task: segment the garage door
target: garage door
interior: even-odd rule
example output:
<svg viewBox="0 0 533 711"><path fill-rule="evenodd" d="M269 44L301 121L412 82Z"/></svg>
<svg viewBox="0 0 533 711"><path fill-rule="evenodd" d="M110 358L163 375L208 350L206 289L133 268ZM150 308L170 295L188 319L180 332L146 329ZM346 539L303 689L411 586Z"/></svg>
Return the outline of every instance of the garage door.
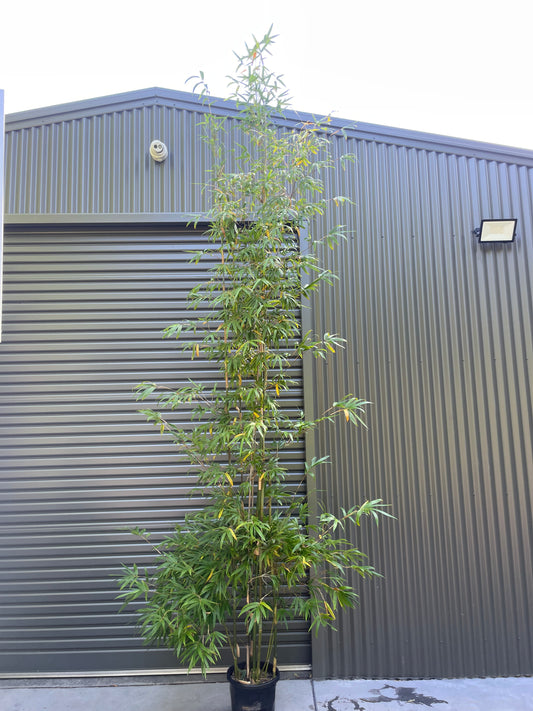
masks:
<svg viewBox="0 0 533 711"><path fill-rule="evenodd" d="M151 228L6 228L3 341L0 345L0 672L5 676L57 675L176 671L176 660L168 651L146 648L135 632L133 614L120 613L115 581L122 562L149 561L148 552L126 529L137 524L163 536L189 511L203 502L189 497L194 482L173 446L138 414L131 388L144 379L172 382L186 376L211 380L216 376L209 366L183 357L175 342L160 339L162 328L185 317L185 296L192 285L205 277L206 266L189 265L189 251L203 247L206 239L200 232L166 226ZM304 623L298 622L284 633L280 662L302 666L310 663L310 642ZM286 455L295 487L302 475L304 452L297 448ZM287 398L286 407L301 407L302 389L295 389Z"/></svg>

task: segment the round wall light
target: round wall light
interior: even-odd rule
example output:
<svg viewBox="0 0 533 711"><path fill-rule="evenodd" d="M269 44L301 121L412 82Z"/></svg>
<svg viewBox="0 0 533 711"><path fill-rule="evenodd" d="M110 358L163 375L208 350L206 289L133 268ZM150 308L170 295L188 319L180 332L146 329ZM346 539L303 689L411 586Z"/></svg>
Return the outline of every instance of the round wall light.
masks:
<svg viewBox="0 0 533 711"><path fill-rule="evenodd" d="M168 154L168 150L165 144L161 141L156 139L151 142L150 147L150 155L154 161L159 162L163 162L167 158Z"/></svg>

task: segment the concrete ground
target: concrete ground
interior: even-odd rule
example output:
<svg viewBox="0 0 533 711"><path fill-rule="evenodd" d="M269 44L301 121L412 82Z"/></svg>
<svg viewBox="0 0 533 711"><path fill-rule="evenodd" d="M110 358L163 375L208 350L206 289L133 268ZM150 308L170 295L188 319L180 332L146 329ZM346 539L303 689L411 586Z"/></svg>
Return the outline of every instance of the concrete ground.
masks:
<svg viewBox="0 0 533 711"><path fill-rule="evenodd" d="M406 681L384 680L282 680L277 684L276 711L392 711L414 707L439 709L450 711L533 711L533 678L494 679L418 680ZM230 711L230 700L227 682L175 683L153 679L149 682L133 678L116 680L102 679L67 680L0 680L0 710L5 711Z"/></svg>

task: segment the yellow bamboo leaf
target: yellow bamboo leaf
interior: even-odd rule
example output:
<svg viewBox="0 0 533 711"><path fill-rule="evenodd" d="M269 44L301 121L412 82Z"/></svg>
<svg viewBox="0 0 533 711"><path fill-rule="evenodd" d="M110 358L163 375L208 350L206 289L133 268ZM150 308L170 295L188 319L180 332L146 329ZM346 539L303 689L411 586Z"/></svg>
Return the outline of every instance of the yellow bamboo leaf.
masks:
<svg viewBox="0 0 533 711"><path fill-rule="evenodd" d="M237 540L237 537L235 533L231 527L228 529L235 540Z"/></svg>
<svg viewBox="0 0 533 711"><path fill-rule="evenodd" d="M326 600L325 602L324 600L324 605L327 611L331 618L331 619L335 619L335 614L333 610Z"/></svg>
<svg viewBox="0 0 533 711"><path fill-rule="evenodd" d="M346 409L344 409L344 412L347 423L348 422L350 418L349 411Z"/></svg>
<svg viewBox="0 0 533 711"><path fill-rule="evenodd" d="M277 382L275 385L275 387L276 393L279 398L280 391L279 390L279 386Z"/></svg>
<svg viewBox="0 0 533 711"><path fill-rule="evenodd" d="M214 569L212 569L206 581L207 583L210 580L214 573Z"/></svg>
<svg viewBox="0 0 533 711"><path fill-rule="evenodd" d="M227 471L226 470L225 475L231 487L232 486L233 488L233 481L231 477Z"/></svg>
<svg viewBox="0 0 533 711"><path fill-rule="evenodd" d="M332 344L326 343L326 347L333 353L335 353L335 349L330 345Z"/></svg>
<svg viewBox="0 0 533 711"><path fill-rule="evenodd" d="M199 356L200 352L200 349L199 344L196 344L196 356Z"/></svg>
<svg viewBox="0 0 533 711"><path fill-rule="evenodd" d="M223 511L225 509L221 509L218 514L218 519L220 519L222 517Z"/></svg>

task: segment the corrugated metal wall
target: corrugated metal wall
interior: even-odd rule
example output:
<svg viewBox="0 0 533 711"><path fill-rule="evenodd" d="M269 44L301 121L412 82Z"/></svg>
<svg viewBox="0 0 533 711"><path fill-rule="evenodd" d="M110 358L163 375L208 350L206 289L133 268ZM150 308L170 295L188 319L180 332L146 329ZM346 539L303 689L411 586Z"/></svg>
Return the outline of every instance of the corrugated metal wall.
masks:
<svg viewBox="0 0 533 711"><path fill-rule="evenodd" d="M176 341L162 341L160 332L168 325L191 316L185 307L188 290L206 276L208 260L191 266L189 253L205 246L205 235L170 226L60 229L54 226L6 231L5 338L0 350L0 675L76 674L176 670L176 658L168 651L145 648L134 628L135 616L128 611L120 614L116 581L123 564L150 562L151 552L127 531L135 525L153 532L154 542L171 531L175 522L202 505L198 496L190 497L197 480L174 446L140 415L131 389L143 379L172 384L191 377L211 384L219 375L215 365L182 353ZM304 667L310 663L310 638L304 622L298 621L282 632L280 663ZM304 449L296 444L286 455L289 488L302 486ZM297 384L286 399L286 408L302 408L301 373L294 371Z"/></svg>
<svg viewBox="0 0 533 711"><path fill-rule="evenodd" d="M0 340L1 342L2 328L2 280L3 270L2 266L3 246L3 231L4 209L4 123L4 92L0 88L0 135L1 139L0 150Z"/></svg>
<svg viewBox="0 0 533 711"><path fill-rule="evenodd" d="M532 167L377 142L352 141L358 157L357 168L340 187L358 203L353 220L345 215L356 235L335 254L325 253L324 260L342 277L338 293L324 293L314 311L318 329L343 333L350 343L343 355L316 372L317 400L326 403L345 390L372 400L368 431L323 430L316 444L317 452L330 451L334 464L316 483L331 507L379 495L391 503L398 522L385 522L378 532L364 533L362 543L385 578L376 584L363 584L360 610L341 616L338 633L324 634L314 649L313 668L315 676L437 677L533 674L533 451L531 434L533 430L533 174ZM519 227L516 244L480 246L471 233L483 218L517 216Z"/></svg>
<svg viewBox="0 0 533 711"><path fill-rule="evenodd" d="M200 125L209 108L189 94L158 89L147 90L55 107L49 110L23 112L11 115L6 136L6 213L10 215L74 215L169 213L203 213L207 206L207 197L201 191L212 157L201 138L205 129ZM347 134L366 138L365 143L402 148L403 144L424 147L421 154L439 149L458 155L494 155L496 160L516 160L533 167L532 153L510 149L502 151L492 146L363 124ZM169 157L164 163L156 163L149 156L149 143L157 138L169 147ZM231 140L231 120L238 112L230 105L214 100L210 111L226 115L230 123L227 141ZM292 127L300 121L313 120L306 114L291 114L285 124ZM387 200L378 189L372 199ZM345 140L337 138L340 146Z"/></svg>
<svg viewBox="0 0 533 711"><path fill-rule="evenodd" d="M330 452L334 464L317 478L318 494L333 508L378 495L391 503L398 522L385 522L378 531L365 527L357 540L386 578L362 586L361 608L341 616L337 633L323 634L313 645L314 676L427 677L533 674L532 483L532 327L533 153L373 126L361 125L348 131L348 142L338 137L338 151L355 151L358 161L350 171L331 174L331 194L348 193L358 204L338 216L327 214L322 227L343 221L354 234L338 251L324 254L324 262L342 276L337 291L324 291L314 304L311 316L318 331L337 331L348 339L348 348L325 366L312 364L304 389L318 411L348 391L372 400L368 431L323 428L311 444L317 454ZM206 109L186 95L140 94L78 104L63 112L14 117L6 144L7 203L10 220L53 220L64 214L83 221L105 213L141 213L202 212L206 206L199 186L209 165L196 123ZM518 217L518 236L515 245L479 247L471 233L483 218ZM169 161L157 166L148 157L149 142L156 137L168 143Z"/></svg>
<svg viewBox="0 0 533 711"><path fill-rule="evenodd" d="M7 186L6 211L11 214L58 214L200 212L205 210L201 181L207 167L206 147L201 139L202 128L197 125L204 117L200 111L179 110L168 106L141 106L121 110L64 120L55 120L36 126L21 127L8 133L6 139L6 171L10 178ZM154 162L147 151L153 139L159 139L171 148L169 158L163 163Z"/></svg>

